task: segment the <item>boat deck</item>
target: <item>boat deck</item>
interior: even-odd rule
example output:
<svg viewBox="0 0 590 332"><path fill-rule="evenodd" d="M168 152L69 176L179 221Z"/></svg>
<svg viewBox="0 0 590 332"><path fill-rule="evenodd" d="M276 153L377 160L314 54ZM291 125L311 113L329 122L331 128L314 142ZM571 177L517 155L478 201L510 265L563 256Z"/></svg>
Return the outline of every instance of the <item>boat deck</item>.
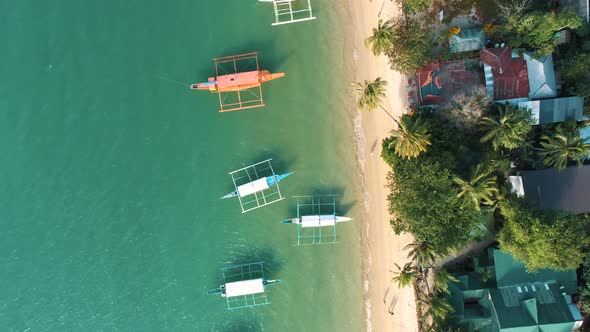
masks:
<svg viewBox="0 0 590 332"><path fill-rule="evenodd" d="M243 72L225 75L219 76L217 78L217 84L220 89L233 87L244 86L255 86L260 84L259 77L259 71L250 71L248 72Z"/></svg>

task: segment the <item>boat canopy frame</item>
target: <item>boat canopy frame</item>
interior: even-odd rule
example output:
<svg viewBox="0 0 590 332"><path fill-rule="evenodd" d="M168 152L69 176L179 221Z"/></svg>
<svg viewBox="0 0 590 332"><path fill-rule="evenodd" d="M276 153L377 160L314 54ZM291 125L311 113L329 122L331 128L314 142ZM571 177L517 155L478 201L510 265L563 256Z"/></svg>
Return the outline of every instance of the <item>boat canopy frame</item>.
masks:
<svg viewBox="0 0 590 332"><path fill-rule="evenodd" d="M272 0L274 8L275 18L275 23L272 23L272 26L287 24L317 19L313 16L313 12L311 4L311 0ZM303 6L298 5L303 3Z"/></svg>
<svg viewBox="0 0 590 332"><path fill-rule="evenodd" d="M271 163L272 158L236 170L229 173L236 191L237 191L239 186L270 176L275 176L275 173ZM279 182L266 189L244 196L237 195L242 213L248 212L261 207L280 201L284 199L280 191Z"/></svg>
<svg viewBox="0 0 590 332"><path fill-rule="evenodd" d="M264 271L264 261L252 263L242 264L222 268L223 281L224 285L229 283L248 280L260 279L265 280ZM228 310L271 304L267 296L266 287L264 287L264 291L261 293L250 294L231 297L226 297L226 306Z"/></svg>
<svg viewBox="0 0 590 332"><path fill-rule="evenodd" d="M319 195L293 196L297 202L296 210L298 219L304 216L315 215L313 216L330 215L336 218L336 198L338 195L331 194L329 195ZM302 227L302 223L297 224L297 246L304 245L309 245L332 244L337 243L337 222L334 222L333 225L327 226Z"/></svg>
<svg viewBox="0 0 590 332"><path fill-rule="evenodd" d="M253 87L234 91L217 91L219 99L220 108L220 112L228 112L261 107L265 106L262 94L262 88L260 83ZM258 52L252 52L241 54L214 58L216 74L216 79L221 75L239 74L241 66L255 64L255 68L249 68L252 70L260 71L258 57Z"/></svg>

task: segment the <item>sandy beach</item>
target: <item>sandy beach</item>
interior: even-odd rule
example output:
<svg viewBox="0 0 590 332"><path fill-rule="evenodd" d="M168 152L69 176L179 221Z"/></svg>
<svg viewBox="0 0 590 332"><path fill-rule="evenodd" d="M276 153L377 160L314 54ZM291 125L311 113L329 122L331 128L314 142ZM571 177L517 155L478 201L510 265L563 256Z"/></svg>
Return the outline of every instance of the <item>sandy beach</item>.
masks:
<svg viewBox="0 0 590 332"><path fill-rule="evenodd" d="M367 331L379 332L384 331L397 331L410 332L418 330L415 303L413 289L409 288L399 289L391 283L392 271L397 271L395 264L401 266L408 261L407 253L402 249L414 239L408 234L395 235L390 226L387 199L386 176L390 168L380 157L381 142L396 125L383 110L378 109L371 112L358 113L356 121L359 138L359 162L362 173L365 202L365 216L362 228L363 272L367 326ZM356 81L372 80L379 76L388 82L387 98L383 102L383 106L395 117L401 116L407 108L407 81L403 75L390 69L385 56L374 56L371 51L364 46L364 39L372 33L373 27L377 26L379 18L386 20L399 14L399 10L394 2L386 0L375 0L369 1L347 0L353 31L354 56L357 65L355 76Z"/></svg>

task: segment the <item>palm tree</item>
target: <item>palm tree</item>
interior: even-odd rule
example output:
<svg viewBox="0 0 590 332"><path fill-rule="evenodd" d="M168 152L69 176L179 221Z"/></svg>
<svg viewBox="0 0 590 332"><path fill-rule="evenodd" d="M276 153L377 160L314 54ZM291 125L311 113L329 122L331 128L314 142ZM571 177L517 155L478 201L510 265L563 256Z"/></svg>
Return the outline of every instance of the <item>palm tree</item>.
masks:
<svg viewBox="0 0 590 332"><path fill-rule="evenodd" d="M396 122L398 121L381 105L382 98L386 97L385 96L385 88L388 84L387 81L383 80L378 76L374 81L370 82L365 80L363 84L356 82L352 83L354 87L354 92L358 97L358 107L365 110L371 111L379 107L391 118Z"/></svg>
<svg viewBox="0 0 590 332"><path fill-rule="evenodd" d="M432 317L435 321L440 321L444 320L449 313L454 312L454 309L447 299L439 295L436 295L418 300L427 306L426 314Z"/></svg>
<svg viewBox="0 0 590 332"><path fill-rule="evenodd" d="M469 181L456 177L452 180L459 186L460 191L457 195L458 198L463 198L464 204L473 206L476 210L480 211L480 204L489 205L494 205L494 198L498 191L496 184L497 176L489 176L491 169L485 169L485 165L479 164L475 168Z"/></svg>
<svg viewBox="0 0 590 332"><path fill-rule="evenodd" d="M491 141L495 151L503 147L510 150L519 147L526 139L526 134L530 131L532 123L530 112L527 115L523 109L515 109L510 106L506 105L500 108L498 117L485 117L480 121L485 133L480 140L483 143Z"/></svg>
<svg viewBox="0 0 590 332"><path fill-rule="evenodd" d="M419 273L414 266L410 263L406 263L403 268L403 269L398 266L400 265L395 264L399 271L400 272L396 272L396 276L392 277L392 282L395 282L400 288L410 286L419 277Z"/></svg>
<svg viewBox="0 0 590 332"><path fill-rule="evenodd" d="M439 255L435 252L430 244L426 242L414 242L405 246L404 249L405 250L411 249L408 254L408 258L411 258L419 267L424 268L431 267L434 262Z"/></svg>
<svg viewBox="0 0 590 332"><path fill-rule="evenodd" d="M422 153L427 151L428 146L432 144L430 140L429 128L429 124L418 117L417 118L407 115L403 115L398 123L397 120L398 128L391 131L393 139L389 144L388 149L394 149L395 154L403 158L416 158Z"/></svg>
<svg viewBox="0 0 590 332"><path fill-rule="evenodd" d="M439 269L434 275L434 289L438 291L439 292L443 292L449 294L450 294L449 286L448 283L451 282L458 282L459 280L452 275L445 269Z"/></svg>
<svg viewBox="0 0 590 332"><path fill-rule="evenodd" d="M562 169L566 167L569 160L577 161L578 166L582 166L582 159L588 156L590 144L585 142L577 130L573 131L564 132L561 126L558 126L553 136L549 136L545 135L541 136L542 140L539 155L544 158L544 164L558 169Z"/></svg>
<svg viewBox="0 0 590 332"><path fill-rule="evenodd" d="M373 28L373 34L365 39L365 47L371 48L374 55L376 56L382 53L385 53L393 48L393 38L394 32L391 21L382 22L384 20L379 20L377 28Z"/></svg>

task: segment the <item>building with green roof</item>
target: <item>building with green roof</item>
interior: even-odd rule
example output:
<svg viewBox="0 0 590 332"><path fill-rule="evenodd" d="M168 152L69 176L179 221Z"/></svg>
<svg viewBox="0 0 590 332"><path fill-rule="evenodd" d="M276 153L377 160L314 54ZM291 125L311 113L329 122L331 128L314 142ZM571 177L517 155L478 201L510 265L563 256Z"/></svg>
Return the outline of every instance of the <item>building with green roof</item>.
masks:
<svg viewBox="0 0 590 332"><path fill-rule="evenodd" d="M531 273L526 271L526 266L520 261L515 261L511 255L496 249L490 249L485 255L473 259L474 271L455 275L460 282L450 284L451 293L449 299L455 310L452 317L456 324L468 331L494 332L568 332L581 327L582 317L577 307L572 301L571 294L577 293L577 282L575 270L560 271L545 269Z"/></svg>
<svg viewBox="0 0 590 332"><path fill-rule="evenodd" d="M449 39L449 45L451 53L456 53L463 52L479 50L485 47L486 43L486 36L482 28L476 29L463 29L456 35L452 35Z"/></svg>

